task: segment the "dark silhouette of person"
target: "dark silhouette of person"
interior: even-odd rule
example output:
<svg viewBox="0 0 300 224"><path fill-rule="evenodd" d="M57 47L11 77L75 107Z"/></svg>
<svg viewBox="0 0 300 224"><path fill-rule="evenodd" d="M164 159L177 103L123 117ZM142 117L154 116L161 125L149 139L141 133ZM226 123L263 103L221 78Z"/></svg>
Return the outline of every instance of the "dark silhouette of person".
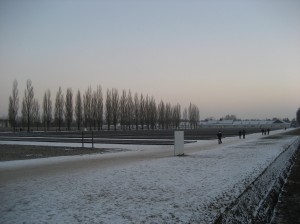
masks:
<svg viewBox="0 0 300 224"><path fill-rule="evenodd" d="M263 128L261 129L262 135L264 135L264 129Z"/></svg>
<svg viewBox="0 0 300 224"><path fill-rule="evenodd" d="M243 138L244 140L245 138L246 132L244 128L242 132Z"/></svg>
<svg viewBox="0 0 300 224"><path fill-rule="evenodd" d="M267 130L268 136L270 132L270 131L269 127Z"/></svg>
<svg viewBox="0 0 300 224"><path fill-rule="evenodd" d="M217 134L218 142L218 144L222 144L222 139L221 141L222 137L222 134L220 130Z"/></svg>
<svg viewBox="0 0 300 224"><path fill-rule="evenodd" d="M239 135L239 139L241 139L242 132L241 129L238 133Z"/></svg>

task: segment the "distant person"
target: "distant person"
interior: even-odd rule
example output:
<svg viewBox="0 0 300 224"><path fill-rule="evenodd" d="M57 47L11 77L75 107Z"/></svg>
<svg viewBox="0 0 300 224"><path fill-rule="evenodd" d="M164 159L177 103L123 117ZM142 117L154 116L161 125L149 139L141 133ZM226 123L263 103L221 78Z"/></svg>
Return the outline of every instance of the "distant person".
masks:
<svg viewBox="0 0 300 224"><path fill-rule="evenodd" d="M265 129L264 135L267 135L267 129Z"/></svg>
<svg viewBox="0 0 300 224"><path fill-rule="evenodd" d="M243 138L244 140L245 138L246 132L244 128L242 132Z"/></svg>
<svg viewBox="0 0 300 224"><path fill-rule="evenodd" d="M221 141L222 137L222 134L220 130L217 134L218 142L218 144L222 144L222 139Z"/></svg>
<svg viewBox="0 0 300 224"><path fill-rule="evenodd" d="M238 133L239 135L239 139L241 139L242 133L241 129Z"/></svg>
<svg viewBox="0 0 300 224"><path fill-rule="evenodd" d="M263 136L264 134L264 129L262 127L261 132Z"/></svg>
<svg viewBox="0 0 300 224"><path fill-rule="evenodd" d="M269 127L267 130L268 136L270 132L270 131Z"/></svg>

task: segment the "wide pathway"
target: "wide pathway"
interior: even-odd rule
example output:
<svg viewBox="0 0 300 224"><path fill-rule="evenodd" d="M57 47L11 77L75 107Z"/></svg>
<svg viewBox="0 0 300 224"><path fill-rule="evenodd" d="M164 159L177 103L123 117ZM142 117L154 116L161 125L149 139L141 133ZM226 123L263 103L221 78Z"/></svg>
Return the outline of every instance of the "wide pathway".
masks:
<svg viewBox="0 0 300 224"><path fill-rule="evenodd" d="M214 141L201 142L186 145L185 150L187 156L181 157L173 157L172 147L156 147L142 151L114 153L99 155L48 158L26 161L0 162L0 223L144 223L212 223L220 212L233 203L236 199L277 156L292 142L295 137L275 138L261 138L261 134L252 134L241 140L237 137L224 139L223 144L219 145Z"/></svg>
<svg viewBox="0 0 300 224"><path fill-rule="evenodd" d="M106 169L146 160L156 159L170 157L174 156L173 146L153 146L153 149L149 148L136 151L131 151L98 155L71 156L70 158L62 157L42 158L33 163L32 161L12 161L0 163L0 179L2 184L29 178L36 176L53 175L59 173L63 173L77 172L78 170L98 168L99 169ZM217 140L213 141L209 140L207 141L201 141L195 144L186 144L184 150L185 154L193 153L195 152L228 146L243 142L245 139L240 139L236 137L223 138L223 144L218 145ZM259 138L261 134L251 134L246 137L246 140L250 140ZM280 132L281 131L277 131L273 134Z"/></svg>

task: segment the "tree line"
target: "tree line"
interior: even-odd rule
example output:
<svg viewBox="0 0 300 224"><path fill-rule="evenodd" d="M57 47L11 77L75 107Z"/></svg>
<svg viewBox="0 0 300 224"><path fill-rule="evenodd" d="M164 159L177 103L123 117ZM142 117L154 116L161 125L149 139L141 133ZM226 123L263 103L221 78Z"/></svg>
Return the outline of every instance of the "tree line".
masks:
<svg viewBox="0 0 300 224"><path fill-rule="evenodd" d="M119 94L117 88L107 89L105 100L104 99L102 88L99 84L94 91L90 85L83 94L78 90L74 96L71 88L67 88L65 96L60 86L56 94L54 103L52 102L50 89L46 90L43 97L43 101L41 105L34 94L34 88L30 79L28 78L22 101L21 118L22 126L27 128L29 132L35 125L37 129L41 124L46 131L51 127L56 126L58 131L62 131L62 127L66 127L67 130L71 130L72 125L76 125L77 129L80 130L84 128L92 130L102 130L105 124L108 130L112 129L116 130L119 124L122 130L141 129L164 129L179 128L182 121L189 124L191 128L196 128L200 117L199 108L192 103L181 112L181 107L178 103L174 105L170 103L165 103L162 99L158 104L153 96L145 95L136 93L132 94L130 90L124 90ZM18 82L14 79L12 93L9 97L8 119L15 132L17 125L19 102Z"/></svg>

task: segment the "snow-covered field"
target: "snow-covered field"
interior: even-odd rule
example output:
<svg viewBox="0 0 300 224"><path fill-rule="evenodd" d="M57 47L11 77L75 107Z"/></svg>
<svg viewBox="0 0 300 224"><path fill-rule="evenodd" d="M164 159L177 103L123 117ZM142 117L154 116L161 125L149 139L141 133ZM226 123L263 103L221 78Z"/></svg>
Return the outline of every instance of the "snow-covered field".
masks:
<svg viewBox="0 0 300 224"><path fill-rule="evenodd" d="M153 153L164 152L172 152L170 146L156 146L152 149L146 147L139 150L134 145L134 151L100 155L67 157L5 162L0 162L0 195L1 199L0 216L0 223L212 223L220 213L236 199L275 158L297 138L288 136L276 139L263 139L260 134L253 134L244 139L232 138L224 139L224 145L217 145L216 141L201 141L186 146L187 150L194 149L182 157L165 156L150 159L136 160L125 163L106 166L97 165L82 167L73 171L69 169L47 174L33 175L27 174L27 178L6 179L2 182L3 173L14 169L25 169L31 167L38 169L44 164L54 164L66 161L90 160L95 158L110 159L116 158L116 163L124 156L129 156L149 150Z"/></svg>

